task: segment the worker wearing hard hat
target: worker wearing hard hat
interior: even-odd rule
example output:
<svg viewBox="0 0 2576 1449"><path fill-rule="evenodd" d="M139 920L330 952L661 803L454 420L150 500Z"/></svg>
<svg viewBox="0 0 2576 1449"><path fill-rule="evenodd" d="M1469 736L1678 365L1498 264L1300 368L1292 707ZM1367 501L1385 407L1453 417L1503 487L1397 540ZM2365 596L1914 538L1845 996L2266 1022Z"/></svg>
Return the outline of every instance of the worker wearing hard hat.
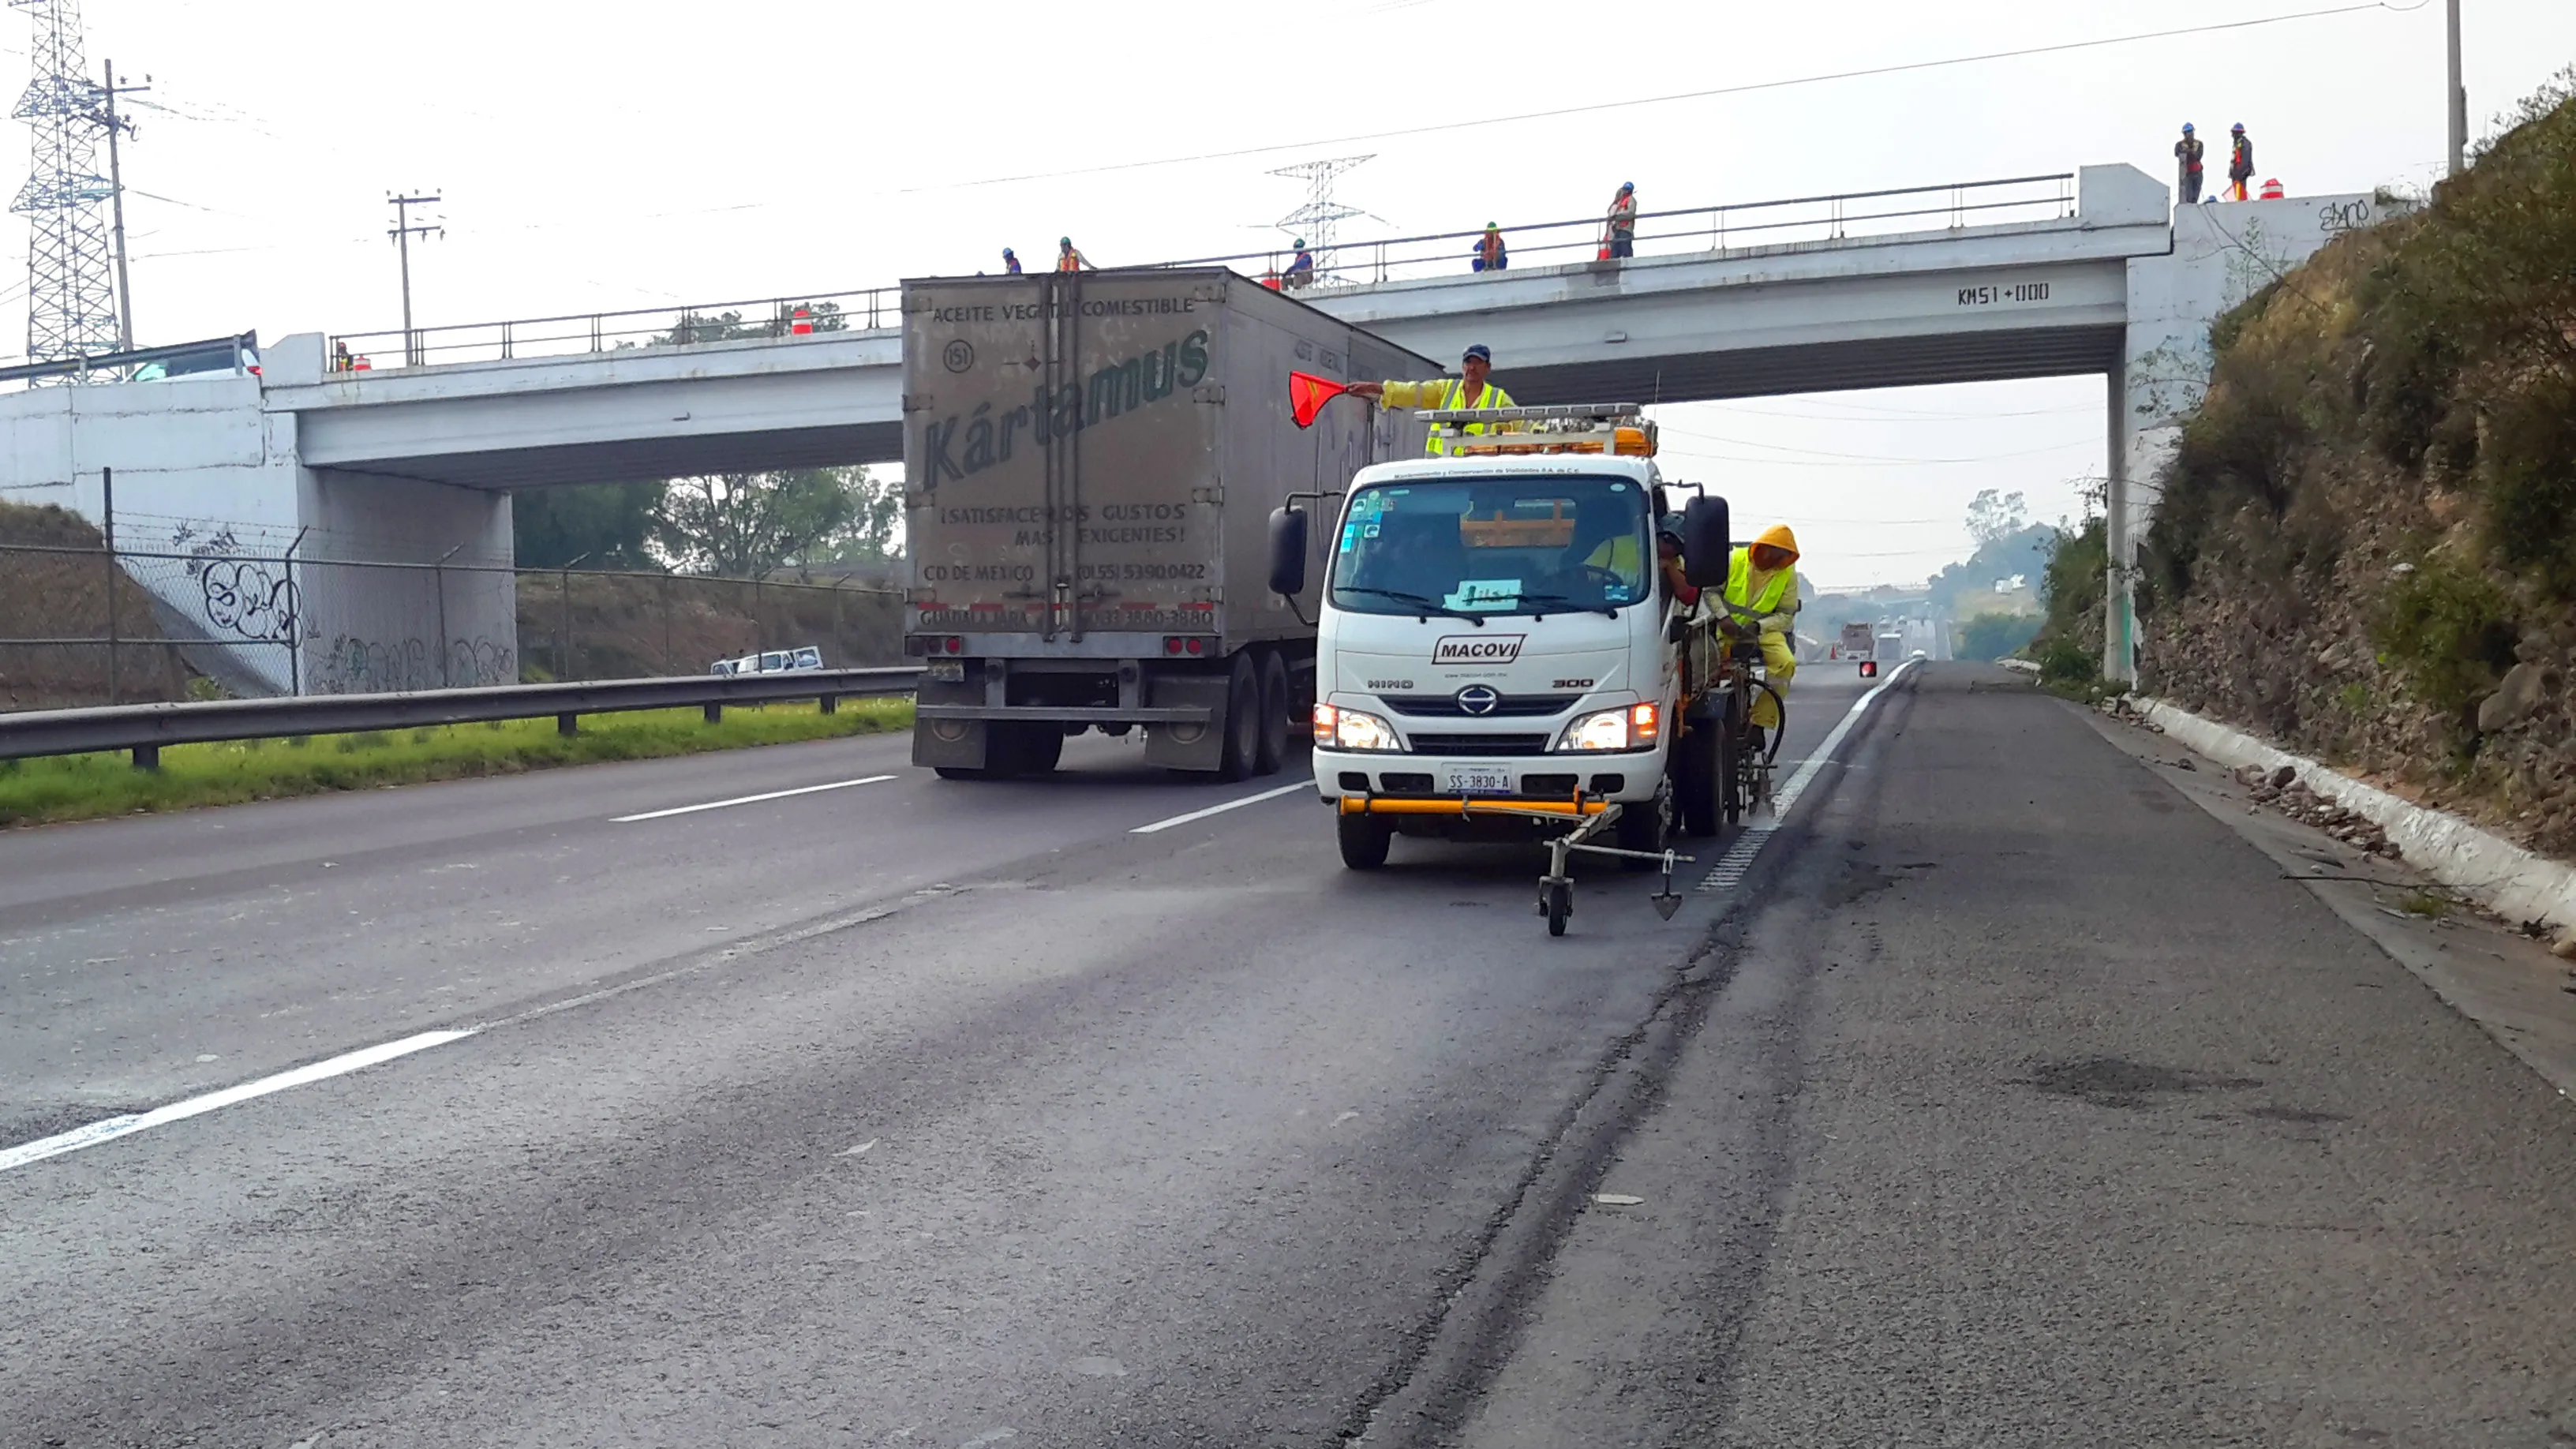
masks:
<svg viewBox="0 0 2576 1449"><path fill-rule="evenodd" d="M1796 670L1796 655L1788 637L1802 601L1794 565L1800 555L1792 529L1777 523L1761 533L1753 544L1733 550L1722 596L1726 609L1726 628L1733 636L1757 636L1767 677L1772 689L1784 697ZM1751 705L1751 722L1758 732L1776 730L1781 723L1779 708L1770 695L1757 691Z"/></svg>
<svg viewBox="0 0 2576 1449"><path fill-rule="evenodd" d="M2181 204L2196 204L2200 199L2204 178L2204 144L2197 138L2192 123L2182 125L2181 138L2174 147L2178 170L2178 193Z"/></svg>
<svg viewBox="0 0 2576 1449"><path fill-rule="evenodd" d="M1488 380L1491 366L1490 348L1480 343L1468 346L1461 359L1461 377L1419 381L1397 380L1352 383L1347 391L1390 408L1421 408L1448 411L1471 409L1511 408L1517 405L1506 391ZM1444 440L1435 428L1425 451L1438 456L1447 452ZM1464 430L1473 435L1489 431L1487 423L1469 423Z"/></svg>
<svg viewBox="0 0 2576 1449"><path fill-rule="evenodd" d="M1075 247L1069 237L1060 237L1059 252L1056 265L1057 272L1076 272L1089 269L1091 264Z"/></svg>
<svg viewBox="0 0 2576 1449"><path fill-rule="evenodd" d="M2230 199L2241 202L2248 199L2248 185L2255 171L2253 146L2243 124L2239 122L2232 127L2232 142L2227 193Z"/></svg>
<svg viewBox="0 0 2576 1449"><path fill-rule="evenodd" d="M1005 264L1007 275L1019 275L1023 274L1023 268L1013 249L1005 246L1002 250L1002 258Z"/></svg>
<svg viewBox="0 0 2576 1449"><path fill-rule="evenodd" d="M1634 182L1624 182L1615 195L1606 215L1606 228L1601 260L1626 259L1633 256L1637 207Z"/></svg>

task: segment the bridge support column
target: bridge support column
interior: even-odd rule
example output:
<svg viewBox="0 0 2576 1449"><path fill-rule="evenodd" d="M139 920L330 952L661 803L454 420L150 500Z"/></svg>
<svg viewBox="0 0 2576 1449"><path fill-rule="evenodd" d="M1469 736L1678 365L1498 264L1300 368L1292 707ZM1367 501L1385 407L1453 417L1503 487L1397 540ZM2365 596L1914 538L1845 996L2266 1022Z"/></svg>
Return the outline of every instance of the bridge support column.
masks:
<svg viewBox="0 0 2576 1449"><path fill-rule="evenodd" d="M2127 368L2117 366L2107 376L2107 424L2105 522L2106 562L2104 640L2101 670L2104 680L2128 686L2135 683L2134 569L2137 545L2128 464L2131 426Z"/></svg>

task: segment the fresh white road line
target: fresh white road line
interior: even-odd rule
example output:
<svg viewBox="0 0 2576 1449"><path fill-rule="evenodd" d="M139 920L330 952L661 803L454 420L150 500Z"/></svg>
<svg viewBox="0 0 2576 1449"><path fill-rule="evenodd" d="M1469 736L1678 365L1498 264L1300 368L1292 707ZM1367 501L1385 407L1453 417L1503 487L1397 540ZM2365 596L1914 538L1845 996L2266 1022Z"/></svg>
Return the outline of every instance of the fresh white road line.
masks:
<svg viewBox="0 0 2576 1449"><path fill-rule="evenodd" d="M388 1042L144 1112L105 1119L57 1135L0 1150L0 1173L263 1096L349 1073L474 1035L473 1030L438 1030Z"/></svg>
<svg viewBox="0 0 2576 1449"><path fill-rule="evenodd" d="M1769 819L1747 824L1697 886L1694 894L1719 894L1737 887L1759 854L1823 766L1827 764L1857 722L1882 692L1894 685L1921 661L1908 660L1876 686L1863 693L1822 741L1776 791Z"/></svg>
<svg viewBox="0 0 2576 1449"><path fill-rule="evenodd" d="M612 823L630 823L648 821L699 812L878 783L898 778L890 773L874 776L752 795L635 814L613 818Z"/></svg>
<svg viewBox="0 0 2576 1449"><path fill-rule="evenodd" d="M1133 828L1129 833L1144 834L1154 833L1302 790L1311 791L1315 788L1311 779L1273 789Z"/></svg>

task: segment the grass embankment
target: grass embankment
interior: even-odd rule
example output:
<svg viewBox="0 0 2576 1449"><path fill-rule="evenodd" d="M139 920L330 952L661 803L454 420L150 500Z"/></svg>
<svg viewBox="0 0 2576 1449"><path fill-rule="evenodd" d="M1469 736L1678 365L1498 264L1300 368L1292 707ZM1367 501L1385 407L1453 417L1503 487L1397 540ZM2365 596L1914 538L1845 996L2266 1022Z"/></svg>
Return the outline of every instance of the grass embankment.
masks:
<svg viewBox="0 0 2576 1449"><path fill-rule="evenodd" d="M844 700L838 713L824 716L813 703L728 707L720 724L708 725L696 709L583 716L578 735L559 736L553 718L364 733L165 747L157 771L134 769L124 752L0 762L0 826L47 823L463 778L513 774L565 765L674 756L737 748L909 729L913 710L909 699Z"/></svg>

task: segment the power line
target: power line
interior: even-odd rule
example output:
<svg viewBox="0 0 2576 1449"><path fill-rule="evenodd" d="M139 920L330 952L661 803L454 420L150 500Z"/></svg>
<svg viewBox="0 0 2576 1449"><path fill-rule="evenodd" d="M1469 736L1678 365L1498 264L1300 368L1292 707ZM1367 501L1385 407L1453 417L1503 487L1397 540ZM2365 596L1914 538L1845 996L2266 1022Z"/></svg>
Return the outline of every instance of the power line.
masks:
<svg viewBox="0 0 2576 1449"><path fill-rule="evenodd" d="M1269 144L1155 159L945 183L905 189L900 194L966 189L1248 157L1284 151L1376 141L1752 93L1778 89L2108 47L2145 41L2193 36L2376 10L2405 13L2419 9L2430 0L2401 5L2384 0L2371 1L2280 15L1874 67L1690 91L1289 142Z"/></svg>

